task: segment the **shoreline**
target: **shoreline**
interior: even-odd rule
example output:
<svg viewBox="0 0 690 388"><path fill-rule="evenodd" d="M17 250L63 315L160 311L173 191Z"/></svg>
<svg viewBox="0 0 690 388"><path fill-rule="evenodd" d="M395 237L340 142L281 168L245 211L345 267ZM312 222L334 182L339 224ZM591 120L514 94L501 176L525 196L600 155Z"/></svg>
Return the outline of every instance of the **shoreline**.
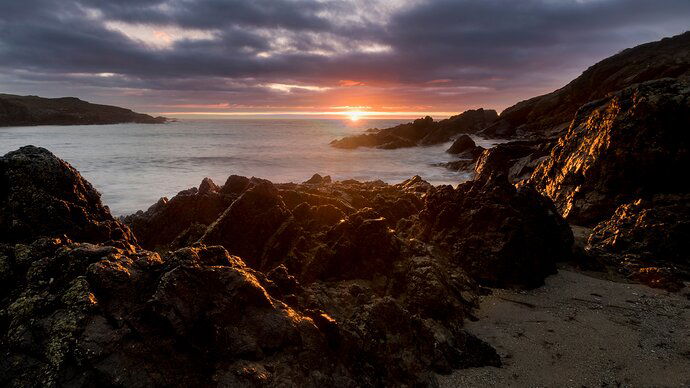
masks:
<svg viewBox="0 0 690 388"><path fill-rule="evenodd" d="M437 375L440 387L469 386L565 386L570 387L593 386L687 386L690 382L690 326L689 286L677 294L633 283L621 283L594 277L566 266L561 266L558 273L547 278L544 286L527 291L493 289L491 295L481 297L480 306L476 313L478 320L465 322L466 329L495 348L501 357L502 367L485 367L457 370L450 375Z"/></svg>

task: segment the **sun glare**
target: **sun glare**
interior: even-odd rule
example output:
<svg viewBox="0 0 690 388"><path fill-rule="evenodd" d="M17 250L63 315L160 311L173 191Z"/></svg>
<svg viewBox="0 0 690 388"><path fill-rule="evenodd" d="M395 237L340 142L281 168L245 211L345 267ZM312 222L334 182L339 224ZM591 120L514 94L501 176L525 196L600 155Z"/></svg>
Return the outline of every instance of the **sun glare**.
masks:
<svg viewBox="0 0 690 388"><path fill-rule="evenodd" d="M353 122L355 122L359 120L362 114L362 112L348 112L349 119Z"/></svg>

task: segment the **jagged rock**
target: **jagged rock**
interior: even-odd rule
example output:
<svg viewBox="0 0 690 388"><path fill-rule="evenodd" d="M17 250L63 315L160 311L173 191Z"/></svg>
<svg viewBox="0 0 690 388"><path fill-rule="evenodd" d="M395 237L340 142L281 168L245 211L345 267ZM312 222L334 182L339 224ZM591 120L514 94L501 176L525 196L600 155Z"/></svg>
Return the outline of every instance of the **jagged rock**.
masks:
<svg viewBox="0 0 690 388"><path fill-rule="evenodd" d="M318 174L314 174L310 179L304 182L306 184L326 184L331 183L331 177L327 175L322 177L322 176Z"/></svg>
<svg viewBox="0 0 690 388"><path fill-rule="evenodd" d="M270 181L262 181L256 183L232 203L210 226L200 241L209 245L222 245L231 253L242 257L251 267L259 269L265 268L266 260L273 259L270 245L274 243L279 244L283 242L279 235L291 232L292 215L278 194L278 191ZM278 256L285 253L285 247L281 247L274 255Z"/></svg>
<svg viewBox="0 0 690 388"><path fill-rule="evenodd" d="M551 93L526 100L504 110L497 121L481 133L488 138L523 136L547 137L557 135L568 128L568 124L581 106L595 100L603 98L609 94L621 90L634 84L667 77L672 78L690 78L690 31L683 34L627 49L592 66L567 85Z"/></svg>
<svg viewBox="0 0 690 388"><path fill-rule="evenodd" d="M350 149L360 147L374 147L384 149L391 149L411 147L419 145L432 145L447 142L459 134L466 133L474 133L492 123L498 116L494 110L477 109L466 111L458 115L436 122L429 116L415 120L411 123L402 124L394 127L382 129L370 129L364 134L347 137L335 140L330 143L332 147Z"/></svg>
<svg viewBox="0 0 690 388"><path fill-rule="evenodd" d="M218 192L221 189L211 180L212 179L207 177L202 180L202 181L198 189L198 193L201 195L207 194L214 193Z"/></svg>
<svg viewBox="0 0 690 388"><path fill-rule="evenodd" d="M540 191L551 197L561 213L571 222L580 225L590 225L610 217L617 206L635 198L666 192L689 192L690 182L686 179L680 179L690 162L690 92L690 84L669 79L649 82L636 85L584 106L578 111L567 133L558 141L549 158L536 169L530 179Z"/></svg>
<svg viewBox="0 0 690 388"><path fill-rule="evenodd" d="M308 279L350 279L354 278L369 279L378 274L384 274L390 271L394 262L399 258L399 244L386 220L370 208L365 208L351 215L335 226L328 232L325 238L326 247L310 262L306 271Z"/></svg>
<svg viewBox="0 0 690 388"><path fill-rule="evenodd" d="M529 178L531 173L538 164L545 159L554 143L549 140L537 140L535 141L515 141L499 144L489 149L483 151L477 159L474 170L476 179L482 179L493 174L502 174L507 175L510 181L515 182Z"/></svg>
<svg viewBox="0 0 690 388"><path fill-rule="evenodd" d="M649 199L638 199L618 207L611 218L596 225L589 237L586 249L598 259L623 271L626 276L654 287L678 290L683 287L683 280L690 280L690 261L687 253L690 248L690 194L657 195Z"/></svg>
<svg viewBox="0 0 690 388"><path fill-rule="evenodd" d="M44 148L30 146L26 146L0 157L0 241L13 242L32 241L40 237L60 237L65 235L72 239L87 242L119 242L126 245L136 245L136 241L131 234L128 228L113 218L108 209L101 204L100 195L76 170Z"/></svg>
<svg viewBox="0 0 690 388"><path fill-rule="evenodd" d="M198 189L192 188L181 192L171 199L163 198L145 212L140 211L122 219L132 229L141 245L147 249L158 249L166 247L178 238L178 242L185 240L190 241L190 236L194 235L200 237L198 231L201 225L210 225L223 213L238 196L227 192L222 194L220 190L210 178L204 178Z"/></svg>
<svg viewBox="0 0 690 388"><path fill-rule="evenodd" d="M541 285L545 276L554 272L556 261L569 259L573 239L571 230L550 201L527 185L517 189L509 183L505 175L493 175L486 179L472 181L459 185L456 190L448 186L439 188L427 196L424 208L420 214L420 238L438 246L450 255L454 263L462 268L473 278L485 284L495 286L522 286L533 287Z"/></svg>
<svg viewBox="0 0 690 388"><path fill-rule="evenodd" d="M221 189L221 193L225 194L238 195L240 194L248 188L250 184L250 179L242 176L232 175L228 177L225 183Z"/></svg>

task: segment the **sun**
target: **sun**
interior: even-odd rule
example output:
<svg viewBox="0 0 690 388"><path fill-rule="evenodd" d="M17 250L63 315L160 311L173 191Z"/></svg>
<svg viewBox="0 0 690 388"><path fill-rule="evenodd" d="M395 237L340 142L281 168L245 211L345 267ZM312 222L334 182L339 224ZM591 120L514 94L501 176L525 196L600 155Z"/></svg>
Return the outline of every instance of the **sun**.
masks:
<svg viewBox="0 0 690 388"><path fill-rule="evenodd" d="M347 113L349 117L350 121L355 122L359 120L362 114L362 112L356 112L352 111L354 112L349 112Z"/></svg>

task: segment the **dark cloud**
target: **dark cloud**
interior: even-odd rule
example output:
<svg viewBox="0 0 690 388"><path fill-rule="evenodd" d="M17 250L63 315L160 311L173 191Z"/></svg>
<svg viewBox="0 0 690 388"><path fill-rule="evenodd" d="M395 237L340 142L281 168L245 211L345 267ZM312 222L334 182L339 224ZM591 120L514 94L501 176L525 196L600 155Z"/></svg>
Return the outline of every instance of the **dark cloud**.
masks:
<svg viewBox="0 0 690 388"><path fill-rule="evenodd" d="M231 100L238 106L297 106L351 103L360 98L367 104L441 107L440 110L482 105L501 108L519 99L556 88L593 63L624 48L684 31L690 19L690 0L584 0L466 1L450 0L369 2L364 0L336 1L278 0L60 0L7 0L0 2L0 87L7 92L58 95L74 94L101 102L128 101L127 105L144 110L191 100L208 103ZM275 83L313 87L309 89L270 88ZM331 88L317 90L313 86Z"/></svg>

